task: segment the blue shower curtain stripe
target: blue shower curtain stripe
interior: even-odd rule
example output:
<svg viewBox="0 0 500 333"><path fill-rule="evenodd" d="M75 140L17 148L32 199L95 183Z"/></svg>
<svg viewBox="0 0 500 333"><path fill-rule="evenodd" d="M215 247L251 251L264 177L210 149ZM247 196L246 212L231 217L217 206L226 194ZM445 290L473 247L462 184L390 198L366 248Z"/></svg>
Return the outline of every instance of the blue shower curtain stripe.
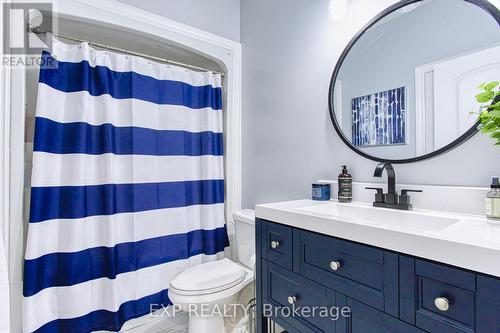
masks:
<svg viewBox="0 0 500 333"><path fill-rule="evenodd" d="M41 151L58 154L73 154L77 153L90 154L103 154L107 153L120 154L155 155L159 156L176 155L192 156L211 155L223 156L223 133L209 132L194 133L178 130L155 130L146 128L130 127L116 127L110 124L105 124L97 126L93 126L83 122L69 123L60 123L41 117L36 117L36 130L34 144L34 151Z"/></svg>
<svg viewBox="0 0 500 333"><path fill-rule="evenodd" d="M48 85L55 89L66 92L88 91L91 95L96 96L107 94L117 99L123 99L134 98L158 104L183 105L187 107L196 109L210 107L216 110L222 110L222 100L221 87L214 87L210 85L200 86L194 86L184 82L165 80L159 80L155 78L133 72L119 72L111 70L105 66L91 66L87 60L76 63L58 61L49 52L44 52L42 56L45 62L50 63L51 67L41 68L39 81ZM68 77L75 78L67 81ZM50 68L56 67L57 71Z"/></svg>
<svg viewBox="0 0 500 333"><path fill-rule="evenodd" d="M224 202L224 180L202 180L196 181L157 183L125 184L111 184L87 186L34 187L31 191L30 223L34 223L46 221L53 219L72 219L100 215L110 215L129 212L136 212L166 208L183 207L202 204L215 204Z"/></svg>
<svg viewBox="0 0 500 333"><path fill-rule="evenodd" d="M87 44L69 45L53 40L51 53L43 53L46 60L53 60L51 68L41 68L35 130L30 216L24 272L23 332L85 333L99 330L118 331L126 321L147 314L152 303L157 306L170 304L167 293L171 279L190 266L222 258L225 247L229 246L224 214L224 196L222 92L220 75L193 72L175 67L153 63L141 58L94 50Z"/></svg>
<svg viewBox="0 0 500 333"><path fill-rule="evenodd" d="M124 302L117 311L99 310L91 312L86 315L77 318L61 319L54 320L33 331L33 333L73 332L78 328L77 332L89 332L97 330L114 331L118 331L122 325L124 321L143 316L150 312L151 304L158 305L171 303L168 297L168 290L166 289L157 293L142 298L135 301Z"/></svg>
<svg viewBox="0 0 500 333"><path fill-rule="evenodd" d="M105 277L113 279L119 274L138 270L144 268L190 257L201 254L212 255L224 250L226 243L226 230L224 226L213 230L195 230L186 234L168 235L136 242L119 244L112 248L104 247L97 247L74 253L52 253L33 260L25 260L25 281L29 287L24 290L25 296L31 296L46 288L55 287L69 286L99 278ZM132 256L137 257L135 261L128 260ZM114 265L105 265L111 261Z"/></svg>

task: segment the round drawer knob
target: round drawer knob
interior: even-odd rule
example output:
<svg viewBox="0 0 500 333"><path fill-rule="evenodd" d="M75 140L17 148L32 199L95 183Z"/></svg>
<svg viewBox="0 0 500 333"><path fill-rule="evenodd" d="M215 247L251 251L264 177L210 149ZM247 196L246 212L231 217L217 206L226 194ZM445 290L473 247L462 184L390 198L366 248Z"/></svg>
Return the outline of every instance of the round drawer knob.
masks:
<svg viewBox="0 0 500 333"><path fill-rule="evenodd" d="M448 299L444 297L439 297L434 300L434 303L437 309L441 311L446 311L449 309L450 305L450 303Z"/></svg>
<svg viewBox="0 0 500 333"><path fill-rule="evenodd" d="M277 241L272 241L271 244L271 248L275 249L279 247L280 245L281 244Z"/></svg>
<svg viewBox="0 0 500 333"><path fill-rule="evenodd" d="M289 296L288 299L288 303L293 305L297 301L296 296Z"/></svg>
<svg viewBox="0 0 500 333"><path fill-rule="evenodd" d="M330 262L330 268L334 271L336 271L340 269L341 265L340 261L334 261Z"/></svg>

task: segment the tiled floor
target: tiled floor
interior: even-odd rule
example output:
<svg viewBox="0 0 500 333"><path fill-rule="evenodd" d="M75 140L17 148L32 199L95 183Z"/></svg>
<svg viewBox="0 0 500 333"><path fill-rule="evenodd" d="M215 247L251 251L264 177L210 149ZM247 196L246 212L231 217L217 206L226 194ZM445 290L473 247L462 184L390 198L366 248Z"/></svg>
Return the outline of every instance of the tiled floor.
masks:
<svg viewBox="0 0 500 333"><path fill-rule="evenodd" d="M188 327L188 317L187 313L179 313L174 316L170 317L159 318L155 320L152 320L141 325L133 328L123 330L122 332L131 333L187 333Z"/></svg>
<svg viewBox="0 0 500 333"><path fill-rule="evenodd" d="M159 331L154 331L157 333L187 333L188 331L188 326L187 321L185 324L181 324L170 328L163 329Z"/></svg>

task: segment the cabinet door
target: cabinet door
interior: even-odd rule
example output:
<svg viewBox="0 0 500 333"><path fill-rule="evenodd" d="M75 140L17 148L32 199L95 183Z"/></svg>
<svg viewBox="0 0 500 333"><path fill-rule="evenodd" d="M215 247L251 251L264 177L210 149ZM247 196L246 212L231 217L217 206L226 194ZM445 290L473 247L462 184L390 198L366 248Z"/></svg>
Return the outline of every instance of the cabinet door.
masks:
<svg viewBox="0 0 500 333"><path fill-rule="evenodd" d="M330 313L321 312L321 309L335 309L335 293L320 285L270 262L264 260L262 265L263 283L263 315L275 321L292 332L311 333L335 333L335 318L331 318Z"/></svg>
<svg viewBox="0 0 500 333"><path fill-rule="evenodd" d="M476 333L500 333L500 279L484 276L477 276L477 296L476 319Z"/></svg>
<svg viewBox="0 0 500 333"><path fill-rule="evenodd" d="M425 333L425 332L385 313L345 296L342 297L337 294L337 305L341 307L346 306L349 308L351 313L349 317L342 319L337 325L337 332L346 333Z"/></svg>
<svg viewBox="0 0 500 333"><path fill-rule="evenodd" d="M432 262L401 256L400 261L401 273L400 290L401 298L400 302L401 306L400 317L410 323L431 333L467 333L476 332L476 307L478 303L476 285L476 274L456 268Z"/></svg>
<svg viewBox="0 0 500 333"><path fill-rule="evenodd" d="M263 222L262 253L267 260L290 270L292 270L293 240L293 230L291 227L275 223L265 221Z"/></svg>

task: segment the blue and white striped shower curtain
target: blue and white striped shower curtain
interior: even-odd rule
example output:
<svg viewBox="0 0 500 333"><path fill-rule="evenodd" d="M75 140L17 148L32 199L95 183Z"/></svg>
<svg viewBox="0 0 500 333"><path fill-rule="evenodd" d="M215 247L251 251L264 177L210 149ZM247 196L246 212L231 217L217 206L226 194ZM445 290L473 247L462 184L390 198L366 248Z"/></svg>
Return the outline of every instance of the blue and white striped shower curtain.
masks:
<svg viewBox="0 0 500 333"><path fill-rule="evenodd" d="M29 230L25 258L23 316L24 332L42 332L79 333L100 330L118 331L125 321L149 313L151 305L169 304L167 292L171 278L192 265L221 258L228 243L224 213L223 131L221 77L211 73L199 73L175 67L150 62L146 59L96 50L86 44L68 45L54 40L52 52L42 54L46 60L54 60L54 68L41 68L40 73L35 131Z"/></svg>

